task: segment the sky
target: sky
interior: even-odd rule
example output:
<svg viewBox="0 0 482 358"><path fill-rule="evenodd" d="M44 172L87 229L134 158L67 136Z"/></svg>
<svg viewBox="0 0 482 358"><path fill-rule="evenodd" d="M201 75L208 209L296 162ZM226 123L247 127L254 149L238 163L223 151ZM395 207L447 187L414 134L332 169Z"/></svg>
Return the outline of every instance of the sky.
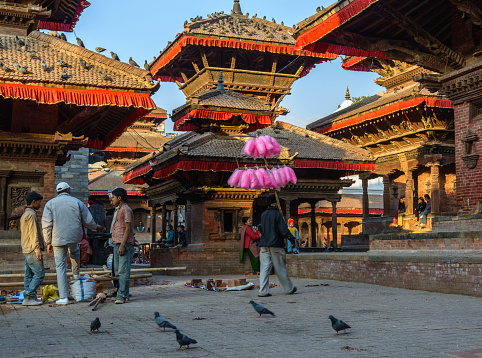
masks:
<svg viewBox="0 0 482 358"><path fill-rule="evenodd" d="M168 41L172 41L177 33L182 32L184 21L199 15L205 18L208 13L224 11L229 14L233 6L233 0L139 0L135 1L119 0L89 0L91 6L84 10L74 30L76 35L83 40L86 48L93 50L99 46L107 49L104 53L110 56L110 51L117 53L122 62L128 62L130 55L141 67L145 60L152 61L166 46ZM385 90L373 82L379 75L373 73L349 71L341 69L341 58L320 64L306 76L296 81L292 87L291 94L281 102L281 106L289 109L290 113L277 119L305 128L310 123L332 113L344 99L347 85L352 97L372 95ZM330 5L334 0L309 1L263 0L239 0L243 14L249 13L250 17L255 13L260 17L265 16L269 21L274 17L277 23L284 21L284 25L291 26L314 14L317 7ZM175 83L161 83L161 87L152 97L157 106L166 109L169 115L174 108L184 105L186 99ZM169 117L166 121L166 132L172 132L173 124ZM66 32L68 42L75 43L75 34Z"/></svg>

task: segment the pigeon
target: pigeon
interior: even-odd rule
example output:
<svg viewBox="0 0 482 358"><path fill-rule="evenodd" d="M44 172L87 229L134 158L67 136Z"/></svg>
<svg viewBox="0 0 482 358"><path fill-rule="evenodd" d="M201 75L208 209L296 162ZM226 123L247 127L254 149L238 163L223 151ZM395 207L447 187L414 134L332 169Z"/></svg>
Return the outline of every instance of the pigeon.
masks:
<svg viewBox="0 0 482 358"><path fill-rule="evenodd" d="M111 51L110 54L111 52L111 57L115 60L120 61L120 60L117 54Z"/></svg>
<svg viewBox="0 0 482 358"><path fill-rule="evenodd" d="M140 67L132 58L131 56L129 59L129 64L132 66L136 67Z"/></svg>
<svg viewBox="0 0 482 358"><path fill-rule="evenodd" d="M274 313L263 306L259 304L258 304L251 300L249 303L252 304L253 307L259 315L258 318L261 317L262 314L269 314L273 316L275 316L275 314Z"/></svg>
<svg viewBox="0 0 482 358"><path fill-rule="evenodd" d="M32 52L30 51L25 51L25 55L30 58L33 59L39 59L39 57Z"/></svg>
<svg viewBox="0 0 482 358"><path fill-rule="evenodd" d="M0 68L5 72L11 72L14 70L12 70L6 66L3 62L0 62Z"/></svg>
<svg viewBox="0 0 482 358"><path fill-rule="evenodd" d="M81 39L77 37L76 39L78 46L85 48L83 41Z"/></svg>
<svg viewBox="0 0 482 358"><path fill-rule="evenodd" d="M25 42L16 35L15 38L16 43L20 46L25 46Z"/></svg>
<svg viewBox="0 0 482 358"><path fill-rule="evenodd" d="M101 323L98 317L96 317L91 323L90 330L93 331L97 331L98 333L100 326L101 328Z"/></svg>
<svg viewBox="0 0 482 358"><path fill-rule="evenodd" d="M147 71L150 71L150 67L147 61L148 60L145 60L144 67Z"/></svg>
<svg viewBox="0 0 482 358"><path fill-rule="evenodd" d="M61 60L57 60L56 63L58 66L63 67L69 67L69 66L65 61Z"/></svg>
<svg viewBox="0 0 482 358"><path fill-rule="evenodd" d="M332 328L338 333L334 334L337 335L340 330L344 330L345 334L346 333L346 329L351 328L350 326L341 320L335 318L334 316L330 315L329 318L331 320L332 324Z"/></svg>
<svg viewBox="0 0 482 358"><path fill-rule="evenodd" d="M81 58L79 58L80 66L86 70L90 70L93 66L93 65L88 66L86 62L86 61Z"/></svg>
<svg viewBox="0 0 482 358"><path fill-rule="evenodd" d="M164 318L159 315L159 312L155 312L155 321L157 325L161 328L164 328L164 332L166 327L169 328L176 330L177 330L177 327L173 325Z"/></svg>
<svg viewBox="0 0 482 358"><path fill-rule="evenodd" d="M107 81L111 81L112 83L113 79L111 77L104 73L100 71L99 70L99 74L101 78Z"/></svg>
<svg viewBox="0 0 482 358"><path fill-rule="evenodd" d="M17 71L23 74L28 74L29 72L27 68L27 66L23 66L23 67L18 64L17 62L13 62L13 65Z"/></svg>
<svg viewBox="0 0 482 358"><path fill-rule="evenodd" d="M196 344L197 342L197 341L185 335L180 333L178 329L175 330L177 342L181 345L180 346L178 349L179 350L181 349L183 345L186 345L188 350L190 344Z"/></svg>
<svg viewBox="0 0 482 358"><path fill-rule="evenodd" d="M107 49L100 47L96 47L95 50L96 52L100 53L105 51Z"/></svg>
<svg viewBox="0 0 482 358"><path fill-rule="evenodd" d="M43 61L42 60L41 66L42 70L46 71L46 72L48 71L48 67L46 63Z"/></svg>
<svg viewBox="0 0 482 358"><path fill-rule="evenodd" d="M60 37L63 41L67 41L66 35L63 33L62 34L61 32Z"/></svg>
<svg viewBox="0 0 482 358"><path fill-rule="evenodd" d="M71 76L64 71L63 71L61 75L61 79L65 81L69 79Z"/></svg>

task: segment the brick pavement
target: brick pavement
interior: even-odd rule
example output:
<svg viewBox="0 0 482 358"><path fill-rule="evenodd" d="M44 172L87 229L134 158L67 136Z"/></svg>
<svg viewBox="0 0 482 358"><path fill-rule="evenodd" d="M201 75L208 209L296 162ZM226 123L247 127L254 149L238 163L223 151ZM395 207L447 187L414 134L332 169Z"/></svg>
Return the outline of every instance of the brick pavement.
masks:
<svg viewBox="0 0 482 358"><path fill-rule="evenodd" d="M210 292L182 286L190 277L154 276L150 281L151 285L131 288L132 297L130 303L115 306L111 301L103 305L94 313L86 303L77 303L66 306L45 305L38 307L25 307L18 305L0 305L0 353L0 357L104 357L257 357L393 357L482 357L482 298L416 291L348 282L306 279L293 279L299 290L296 295L284 295L279 287L271 289L272 297L258 298L256 290L236 292ZM189 350L178 351L174 333L157 330L153 318L156 310L182 331L199 342ZM328 318L329 313L353 326L349 333L335 336ZM259 318L249 303L252 298L275 312L276 316ZM90 333L90 321L97 316L101 318L102 326L99 333ZM248 276L256 285L259 279ZM223 276L213 278L226 279L235 277Z"/></svg>

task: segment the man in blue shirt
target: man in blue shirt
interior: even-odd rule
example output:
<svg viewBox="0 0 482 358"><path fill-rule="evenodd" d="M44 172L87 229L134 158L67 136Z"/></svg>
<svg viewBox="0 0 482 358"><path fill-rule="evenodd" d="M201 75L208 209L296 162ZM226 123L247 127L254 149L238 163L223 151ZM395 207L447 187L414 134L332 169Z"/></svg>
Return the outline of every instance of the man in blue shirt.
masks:
<svg viewBox="0 0 482 358"><path fill-rule="evenodd" d="M168 225L167 229L167 233L166 244L168 246L174 246L174 234L173 227L172 225Z"/></svg>

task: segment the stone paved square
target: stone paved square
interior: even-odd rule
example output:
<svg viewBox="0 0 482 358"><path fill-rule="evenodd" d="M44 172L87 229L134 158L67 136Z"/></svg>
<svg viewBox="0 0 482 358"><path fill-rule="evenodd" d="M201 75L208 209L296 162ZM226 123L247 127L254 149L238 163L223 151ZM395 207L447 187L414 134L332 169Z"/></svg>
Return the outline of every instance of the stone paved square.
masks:
<svg viewBox="0 0 482 358"><path fill-rule="evenodd" d="M257 298L257 290L234 292L212 292L183 286L191 277L153 276L148 285L133 287L131 301L123 305L115 305L112 300L100 305L94 313L85 301L64 306L46 305L35 307L25 307L18 305L0 305L2 332L0 342L1 357L106 357L294 357L482 357L482 343L481 298L400 289L349 282L293 278L299 293L285 296L279 286L271 289L272 297ZM174 333L158 330L153 318L156 310L184 333L199 342L187 350L179 351ZM352 326L348 333L335 336L328 318L331 314ZM274 312L277 316L258 318L249 300L261 303ZM102 325L99 333L90 333L90 321L96 317L100 318ZM248 281L258 284L258 276L247 276ZM227 279L241 278L229 276L201 278ZM271 282L277 283L276 276L271 276Z"/></svg>

